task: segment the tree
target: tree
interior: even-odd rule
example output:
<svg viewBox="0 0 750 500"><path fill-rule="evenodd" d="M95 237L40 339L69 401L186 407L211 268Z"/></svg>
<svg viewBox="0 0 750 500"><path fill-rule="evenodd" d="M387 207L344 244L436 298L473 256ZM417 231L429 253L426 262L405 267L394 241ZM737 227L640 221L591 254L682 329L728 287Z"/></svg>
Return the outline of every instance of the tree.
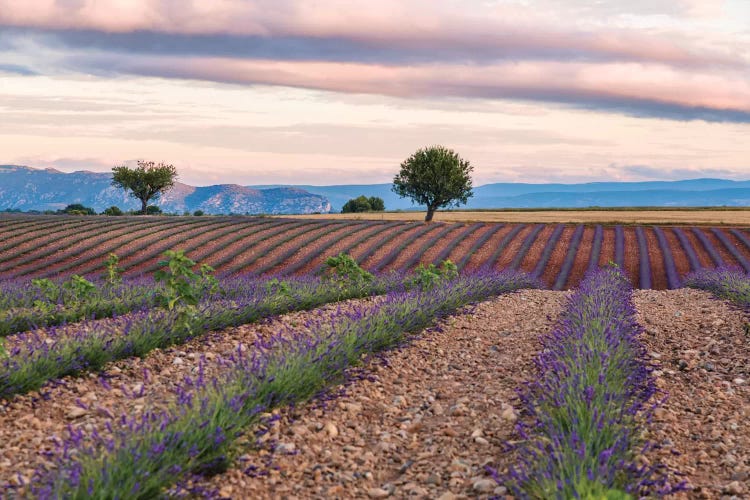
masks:
<svg viewBox="0 0 750 500"><path fill-rule="evenodd" d="M146 209L145 214L148 215L157 215L162 214L162 209L155 205L148 205Z"/></svg>
<svg viewBox="0 0 750 500"><path fill-rule="evenodd" d="M343 205L341 213L353 213L375 211L382 211L385 209L384 202L381 198L373 196L369 198L363 195L356 198L351 199Z"/></svg>
<svg viewBox="0 0 750 500"><path fill-rule="evenodd" d="M385 206L384 201L382 198L373 196L368 199L372 211L383 211L385 210Z"/></svg>
<svg viewBox="0 0 750 500"><path fill-rule="evenodd" d="M472 196L472 181L470 175L473 169L469 162L461 158L452 150L439 145L418 150L402 163L400 172L394 178L392 190L401 197L407 197L417 204L426 205L427 209L425 221L429 222L433 219L434 213L437 209L453 205L457 206L467 203L468 198Z"/></svg>
<svg viewBox="0 0 750 500"><path fill-rule="evenodd" d="M107 208L102 212L103 215L114 216L122 216L123 214L122 210L118 207L116 206L112 206Z"/></svg>
<svg viewBox="0 0 750 500"><path fill-rule="evenodd" d="M86 207L81 204L77 203L75 204L71 204L67 205L64 209L59 211L59 213L69 214L74 215L95 215L96 213L94 209L89 207Z"/></svg>
<svg viewBox="0 0 750 500"><path fill-rule="evenodd" d="M175 166L162 163L157 164L139 160L136 169L125 166L114 167L112 185L130 191L131 196L141 201L142 205L140 213L147 214L148 201L158 199L160 195L172 188L177 177Z"/></svg>

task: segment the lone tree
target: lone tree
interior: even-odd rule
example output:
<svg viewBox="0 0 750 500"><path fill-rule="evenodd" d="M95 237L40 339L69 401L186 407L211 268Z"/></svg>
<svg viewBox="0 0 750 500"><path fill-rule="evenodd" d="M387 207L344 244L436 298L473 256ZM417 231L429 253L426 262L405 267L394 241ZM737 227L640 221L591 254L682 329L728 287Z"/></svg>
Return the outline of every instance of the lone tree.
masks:
<svg viewBox="0 0 750 500"><path fill-rule="evenodd" d="M161 194L166 192L173 187L177 176L176 168L170 164L148 162L139 160L136 168L130 168L126 166L117 166L112 169L113 173L112 185L130 191L131 196L141 201L142 205L140 213L147 214L149 201L158 199Z"/></svg>
<svg viewBox="0 0 750 500"><path fill-rule="evenodd" d="M401 197L407 197L416 203L427 207L425 222L431 222L437 209L453 205L458 206L465 204L472 195L472 181L470 175L473 169L469 162L461 158L452 150L439 145L420 149L401 164L401 170L394 178L392 190Z"/></svg>

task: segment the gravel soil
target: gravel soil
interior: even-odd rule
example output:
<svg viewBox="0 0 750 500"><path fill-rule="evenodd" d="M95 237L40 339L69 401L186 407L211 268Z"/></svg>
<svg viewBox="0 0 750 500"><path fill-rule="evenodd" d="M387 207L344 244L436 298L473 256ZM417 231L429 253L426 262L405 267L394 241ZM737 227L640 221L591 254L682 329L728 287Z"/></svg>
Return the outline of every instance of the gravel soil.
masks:
<svg viewBox="0 0 750 500"><path fill-rule="evenodd" d="M504 443L517 439L515 389L535 376L532 361L539 349L539 336L551 329L569 292L523 291L488 301L446 320L440 328L420 333L406 346L368 361L363 367L352 372L354 381L331 392L339 396L278 411L280 419L265 425L269 430L256 442L254 428L247 436L257 446L244 450L233 469L200 483L230 498L443 498L487 497L506 493L484 472L487 465L504 472L514 459L504 448ZM644 455L644 461L665 463L682 474L692 489L679 498L747 498L750 494L750 388L750 342L743 326L750 317L696 290L648 291L635 292L640 322L645 328L643 340L655 366L658 386L669 394L665 404L657 410L646 437L660 446ZM37 392L0 401L0 484L19 484L19 475L28 480L34 467L49 460L43 453L53 449L53 436L63 434L67 426L102 429L109 413L136 415L148 406L160 406L171 399L174 384L195 370L202 356L209 372L219 369L215 359L257 339L289 327L298 328L313 316L340 306L332 304L317 311L288 314L268 322L223 330L174 349L158 350L143 359L130 359L111 364L106 371L111 389L104 387L96 374L63 381ZM76 405L79 399L88 409Z"/></svg>

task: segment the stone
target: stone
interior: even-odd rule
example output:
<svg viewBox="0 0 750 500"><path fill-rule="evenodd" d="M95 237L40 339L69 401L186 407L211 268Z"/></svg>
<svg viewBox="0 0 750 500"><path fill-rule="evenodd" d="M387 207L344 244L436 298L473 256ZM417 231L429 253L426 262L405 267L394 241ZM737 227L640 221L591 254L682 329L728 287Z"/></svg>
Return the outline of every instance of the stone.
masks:
<svg viewBox="0 0 750 500"><path fill-rule="evenodd" d="M509 407L502 411L500 417L511 422L515 422L517 420L517 416L513 408Z"/></svg>
<svg viewBox="0 0 750 500"><path fill-rule="evenodd" d="M70 408L66 415L67 419L75 419L80 418L84 416L88 413L86 409L76 406Z"/></svg>
<svg viewBox="0 0 750 500"><path fill-rule="evenodd" d="M744 487L742 483L738 481L732 481L723 488L723 492L733 495L740 495L744 493Z"/></svg>
<svg viewBox="0 0 750 500"><path fill-rule="evenodd" d="M389 496L390 496L390 492L382 488L370 488L367 493L370 498L385 498Z"/></svg>
<svg viewBox="0 0 750 500"><path fill-rule="evenodd" d="M480 436L478 436L474 438L474 442L481 445L487 445L489 444L488 440Z"/></svg>
<svg viewBox="0 0 750 500"><path fill-rule="evenodd" d="M337 429L336 425L329 421L323 426L323 429L329 437L334 438L338 436L339 434L338 427Z"/></svg>
<svg viewBox="0 0 750 500"><path fill-rule="evenodd" d="M472 486L473 491L480 493L488 493L494 490L497 485L495 481L491 479L481 479L474 482Z"/></svg>
<svg viewBox="0 0 750 500"><path fill-rule="evenodd" d="M180 365L184 364L184 360L180 357L175 357L173 360L173 364L176 365Z"/></svg>

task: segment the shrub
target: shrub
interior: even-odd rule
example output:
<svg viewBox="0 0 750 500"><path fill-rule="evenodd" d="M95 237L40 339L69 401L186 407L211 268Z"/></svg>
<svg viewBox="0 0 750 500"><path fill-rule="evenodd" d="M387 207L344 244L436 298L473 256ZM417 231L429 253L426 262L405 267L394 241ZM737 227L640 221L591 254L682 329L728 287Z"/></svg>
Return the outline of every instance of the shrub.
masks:
<svg viewBox="0 0 750 500"><path fill-rule="evenodd" d="M415 275L409 284L423 290L430 290L440 283L453 280L458 277L458 267L451 261L447 259L442 261L439 267L431 264L425 267L424 264L420 264L415 270Z"/></svg>
<svg viewBox="0 0 750 500"><path fill-rule="evenodd" d="M124 215L124 213L119 207L115 206L111 206L103 211L102 213L103 215L112 216L120 216Z"/></svg>
<svg viewBox="0 0 750 500"><path fill-rule="evenodd" d="M193 216L203 216L204 214L205 213L201 210L197 210L193 212Z"/></svg>
<svg viewBox="0 0 750 500"><path fill-rule="evenodd" d="M148 215L157 215L162 213L162 210L157 206L153 205L149 205L146 209L145 214Z"/></svg>
<svg viewBox="0 0 750 500"><path fill-rule="evenodd" d="M94 209L89 207L86 207L81 204L78 203L74 204L69 204L63 209L57 212L62 214L79 215L95 215L96 213Z"/></svg>
<svg viewBox="0 0 750 500"><path fill-rule="evenodd" d="M367 197L363 195L346 202L342 208L341 213L355 213L375 211L381 211L385 210L384 201L378 197Z"/></svg>

